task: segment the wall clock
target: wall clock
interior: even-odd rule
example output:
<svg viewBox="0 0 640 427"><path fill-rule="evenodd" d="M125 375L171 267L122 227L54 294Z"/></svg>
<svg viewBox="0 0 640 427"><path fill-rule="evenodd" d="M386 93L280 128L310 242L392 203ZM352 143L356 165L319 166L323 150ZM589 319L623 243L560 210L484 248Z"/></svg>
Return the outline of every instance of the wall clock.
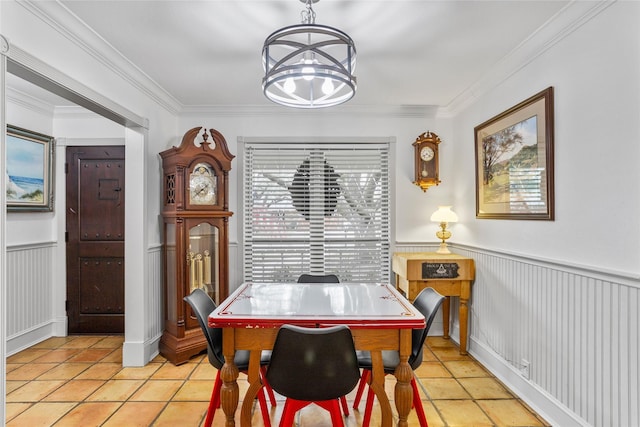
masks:
<svg viewBox="0 0 640 427"><path fill-rule="evenodd" d="M415 160L414 184L418 186L425 192L431 186L437 185L441 182L439 178L439 170L438 147L441 141L439 137L434 133L427 131L418 136L413 144Z"/></svg>

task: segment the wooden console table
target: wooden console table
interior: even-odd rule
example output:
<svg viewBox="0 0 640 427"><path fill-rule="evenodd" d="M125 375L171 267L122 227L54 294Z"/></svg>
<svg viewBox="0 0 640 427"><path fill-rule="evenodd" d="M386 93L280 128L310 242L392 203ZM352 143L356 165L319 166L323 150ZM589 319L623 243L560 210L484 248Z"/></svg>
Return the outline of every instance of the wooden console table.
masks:
<svg viewBox="0 0 640 427"><path fill-rule="evenodd" d="M444 338L449 340L450 306L450 296L460 297L459 312L460 334L460 354L467 355L468 323L468 302L471 291L471 285L475 275L474 259L454 254L441 254L434 252L424 252L420 253L393 253L392 267L396 277L396 287L412 302L421 290L430 286L446 297L442 305Z"/></svg>

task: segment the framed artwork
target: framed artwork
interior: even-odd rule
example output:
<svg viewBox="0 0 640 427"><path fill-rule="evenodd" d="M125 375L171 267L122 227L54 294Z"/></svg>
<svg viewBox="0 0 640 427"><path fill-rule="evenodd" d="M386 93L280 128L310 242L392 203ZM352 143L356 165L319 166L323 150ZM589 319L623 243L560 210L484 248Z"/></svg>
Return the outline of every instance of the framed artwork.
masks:
<svg viewBox="0 0 640 427"><path fill-rule="evenodd" d="M13 126L7 124L6 143L6 188L7 210L11 212L21 212L53 211L54 192L53 173L55 149L55 142L53 137Z"/></svg>
<svg viewBox="0 0 640 427"><path fill-rule="evenodd" d="M550 87L502 113L475 127L476 195L476 218L497 219L554 220L554 171L553 142L554 132L553 87Z"/></svg>

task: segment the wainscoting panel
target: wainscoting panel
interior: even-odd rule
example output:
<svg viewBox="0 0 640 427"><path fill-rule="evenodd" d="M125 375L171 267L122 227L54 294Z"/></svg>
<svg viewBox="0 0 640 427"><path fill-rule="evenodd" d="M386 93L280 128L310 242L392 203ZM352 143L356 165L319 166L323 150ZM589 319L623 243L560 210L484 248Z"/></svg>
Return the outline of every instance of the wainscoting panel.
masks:
<svg viewBox="0 0 640 427"><path fill-rule="evenodd" d="M158 342L163 332L163 313L164 301L162 269L162 246L158 245L149 249L148 254L148 262L147 289L144 295L147 295L145 311L147 315L146 319L148 323L145 333L145 343Z"/></svg>
<svg viewBox="0 0 640 427"><path fill-rule="evenodd" d="M479 358L495 357L488 366L500 364L507 369L494 373L554 425L625 426L640 426L638 391L640 387L640 321L638 310L640 303L640 282L637 277L581 267L559 265L548 261L454 245L453 252L473 258L476 265L476 279L473 286L470 304L470 353ZM407 252L433 251L434 247L411 244L396 244L396 251ZM458 319L452 319L457 326Z"/></svg>
<svg viewBox="0 0 640 427"><path fill-rule="evenodd" d="M40 243L38 244L7 247L7 261L6 320L7 354L13 354L34 343L51 336L54 322L52 305L53 297L53 259L55 243Z"/></svg>

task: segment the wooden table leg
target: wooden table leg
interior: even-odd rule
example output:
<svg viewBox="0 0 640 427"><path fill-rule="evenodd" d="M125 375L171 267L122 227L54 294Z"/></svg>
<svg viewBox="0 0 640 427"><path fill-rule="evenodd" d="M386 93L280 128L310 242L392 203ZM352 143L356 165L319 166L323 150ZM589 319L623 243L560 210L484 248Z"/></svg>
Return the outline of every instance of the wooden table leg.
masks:
<svg viewBox="0 0 640 427"><path fill-rule="evenodd" d="M450 339L449 331L450 319L450 296L446 296L442 303L443 327L443 339Z"/></svg>
<svg viewBox="0 0 640 427"><path fill-rule="evenodd" d="M459 311L460 335L460 354L467 355L468 323L468 303L470 296L470 290L471 286L469 281L464 281L461 286L460 304Z"/></svg>
<svg viewBox="0 0 640 427"><path fill-rule="evenodd" d="M235 349L235 333L233 328L223 328L223 354L225 358L225 363L221 370L221 379L223 383L221 389L221 405L226 417L225 427L235 427L235 413L238 405L239 397L239 388L237 383L237 379L239 375L239 371L234 363Z"/></svg>
<svg viewBox="0 0 640 427"><path fill-rule="evenodd" d="M369 385L374 392L380 405L381 411L381 427L392 427L392 419L391 406L388 397L384 388L385 375L382 358L381 351L371 351L372 368Z"/></svg>
<svg viewBox="0 0 640 427"><path fill-rule="evenodd" d="M413 376L413 371L408 362L409 355L411 351L411 330L403 329L400 332L400 362L394 373L396 379L396 383L394 397L399 418L398 427L408 427L408 416L412 408L413 396L413 392L411 384L411 380Z"/></svg>
<svg viewBox="0 0 640 427"><path fill-rule="evenodd" d="M250 357L248 375L248 381L250 385L243 399L243 403L241 409L241 416L240 423L242 427L247 427L251 426L251 422L253 407L253 403L262 385L260 374L261 350L251 350Z"/></svg>

